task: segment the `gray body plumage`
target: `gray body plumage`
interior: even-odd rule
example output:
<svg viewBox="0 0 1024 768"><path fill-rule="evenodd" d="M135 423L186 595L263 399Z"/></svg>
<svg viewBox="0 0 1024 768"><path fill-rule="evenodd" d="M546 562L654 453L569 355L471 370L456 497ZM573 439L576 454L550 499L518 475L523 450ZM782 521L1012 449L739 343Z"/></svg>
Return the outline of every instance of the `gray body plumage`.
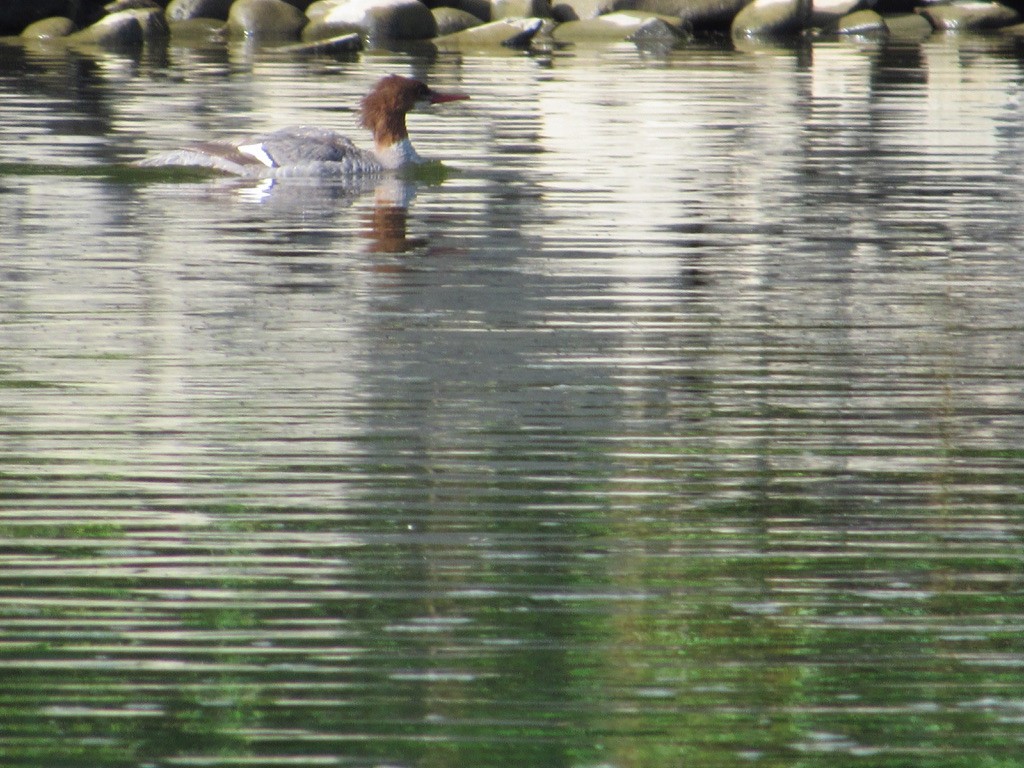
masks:
<svg viewBox="0 0 1024 768"><path fill-rule="evenodd" d="M384 174L389 169L376 154L356 147L347 137L327 129L301 126L281 129L264 135L248 137L235 141L199 143L141 160L139 165L150 167L169 166L203 167L250 178L315 177L327 178Z"/></svg>

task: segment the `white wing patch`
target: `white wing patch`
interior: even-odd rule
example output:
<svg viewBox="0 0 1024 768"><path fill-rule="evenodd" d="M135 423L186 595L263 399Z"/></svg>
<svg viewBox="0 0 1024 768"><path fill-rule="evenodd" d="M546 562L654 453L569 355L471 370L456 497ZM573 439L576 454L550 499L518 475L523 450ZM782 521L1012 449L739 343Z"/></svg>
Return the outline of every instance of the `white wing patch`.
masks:
<svg viewBox="0 0 1024 768"><path fill-rule="evenodd" d="M242 145L237 147L238 151L255 159L269 168L275 168L277 165L267 152L263 143L253 143L255 144Z"/></svg>

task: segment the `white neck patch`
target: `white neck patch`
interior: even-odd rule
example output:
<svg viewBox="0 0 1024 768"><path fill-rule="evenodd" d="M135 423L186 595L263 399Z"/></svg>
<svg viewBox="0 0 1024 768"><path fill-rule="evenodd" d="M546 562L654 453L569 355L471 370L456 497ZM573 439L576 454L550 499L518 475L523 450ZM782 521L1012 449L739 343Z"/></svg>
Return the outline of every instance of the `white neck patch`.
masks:
<svg viewBox="0 0 1024 768"><path fill-rule="evenodd" d="M421 163L422 159L418 154L412 145L409 139L405 138L384 149L376 149L375 153L383 166L388 169L397 169L407 165Z"/></svg>

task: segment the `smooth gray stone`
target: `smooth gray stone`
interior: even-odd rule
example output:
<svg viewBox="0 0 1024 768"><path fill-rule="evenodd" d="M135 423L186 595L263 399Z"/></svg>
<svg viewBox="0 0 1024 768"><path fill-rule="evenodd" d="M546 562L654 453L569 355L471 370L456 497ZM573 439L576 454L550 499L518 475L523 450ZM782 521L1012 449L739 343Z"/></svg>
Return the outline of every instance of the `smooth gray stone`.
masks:
<svg viewBox="0 0 1024 768"><path fill-rule="evenodd" d="M302 30L302 39L309 42L356 32L361 34L372 44L389 41L425 40L435 37L437 33L437 25L431 10L418 0L348 0L321 6L314 11L316 18Z"/></svg>
<svg viewBox="0 0 1024 768"><path fill-rule="evenodd" d="M433 43L438 49L478 49L504 46L510 48L527 46L541 29L544 23L542 19L504 19L479 25L462 31L436 38Z"/></svg>
<svg viewBox="0 0 1024 768"><path fill-rule="evenodd" d="M68 41L77 44L95 45L114 48L127 48L140 46L149 41L166 39L171 34L161 8L145 10L126 10L107 15L88 27L68 36Z"/></svg>
<svg viewBox="0 0 1024 768"><path fill-rule="evenodd" d="M358 52L364 49L362 37L357 31L348 34L316 41L297 44L283 49L292 52L303 54L338 54Z"/></svg>
<svg viewBox="0 0 1024 768"><path fill-rule="evenodd" d="M547 18L552 16L552 10L549 0L491 0L491 19L496 20L507 18Z"/></svg>
<svg viewBox="0 0 1024 768"><path fill-rule="evenodd" d="M635 42L676 42L684 36L684 31L677 22L655 14L632 11L620 11L590 19L566 22L554 28L551 35L556 42L571 42L575 43L628 41Z"/></svg>
<svg viewBox="0 0 1024 768"><path fill-rule="evenodd" d="M237 0L231 6L228 16L228 30L232 35L256 38L276 38L280 39L297 38L306 21L305 16L293 6L283 0Z"/></svg>
<svg viewBox="0 0 1024 768"><path fill-rule="evenodd" d="M741 37L755 38L760 37L778 38L797 35L807 28L811 14L811 0L790 0L783 2L776 0L755 0L739 11L731 26L731 33L734 38Z"/></svg>
<svg viewBox="0 0 1024 768"><path fill-rule="evenodd" d="M7 34L20 34L30 25L38 21L53 17L76 18L79 10L79 0L0 0L0 35Z"/></svg>
<svg viewBox="0 0 1024 768"><path fill-rule="evenodd" d="M873 10L859 10L842 17L837 21L836 30L839 35L866 36L885 36L889 35L889 30L883 18Z"/></svg>
<svg viewBox="0 0 1024 768"><path fill-rule="evenodd" d="M226 21L234 0L171 0L165 11L165 15L168 21L181 21L200 18L218 19Z"/></svg>
<svg viewBox="0 0 1024 768"><path fill-rule="evenodd" d="M30 25L23 30L20 36L24 39L44 40L49 39L63 38L77 31L77 26L71 18L57 16L41 20Z"/></svg>
<svg viewBox="0 0 1024 768"><path fill-rule="evenodd" d="M431 9L437 28L438 36L442 36L455 33L478 26L485 22L469 12L449 7L438 7Z"/></svg>
<svg viewBox="0 0 1024 768"><path fill-rule="evenodd" d="M925 17L937 31L964 31L997 29L1015 24L1021 20L1018 12L1007 6L997 2L968 1L937 5L931 5L918 9L918 13Z"/></svg>
<svg viewBox="0 0 1024 768"><path fill-rule="evenodd" d="M750 0L637 0L636 9L678 18L683 25L695 30L728 29L738 13Z"/></svg>

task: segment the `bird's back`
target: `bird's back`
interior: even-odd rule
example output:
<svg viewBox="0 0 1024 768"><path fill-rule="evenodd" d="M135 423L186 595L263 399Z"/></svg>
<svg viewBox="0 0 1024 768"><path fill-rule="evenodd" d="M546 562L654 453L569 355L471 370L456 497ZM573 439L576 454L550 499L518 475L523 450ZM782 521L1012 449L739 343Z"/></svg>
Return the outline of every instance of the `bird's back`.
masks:
<svg viewBox="0 0 1024 768"><path fill-rule="evenodd" d="M266 134L245 137L232 141L199 143L144 160L141 164L148 166L182 165L209 168L241 176L254 177L306 176L339 177L382 173L385 169L375 155L357 147L346 137L334 131L313 127L300 126L280 129Z"/></svg>

